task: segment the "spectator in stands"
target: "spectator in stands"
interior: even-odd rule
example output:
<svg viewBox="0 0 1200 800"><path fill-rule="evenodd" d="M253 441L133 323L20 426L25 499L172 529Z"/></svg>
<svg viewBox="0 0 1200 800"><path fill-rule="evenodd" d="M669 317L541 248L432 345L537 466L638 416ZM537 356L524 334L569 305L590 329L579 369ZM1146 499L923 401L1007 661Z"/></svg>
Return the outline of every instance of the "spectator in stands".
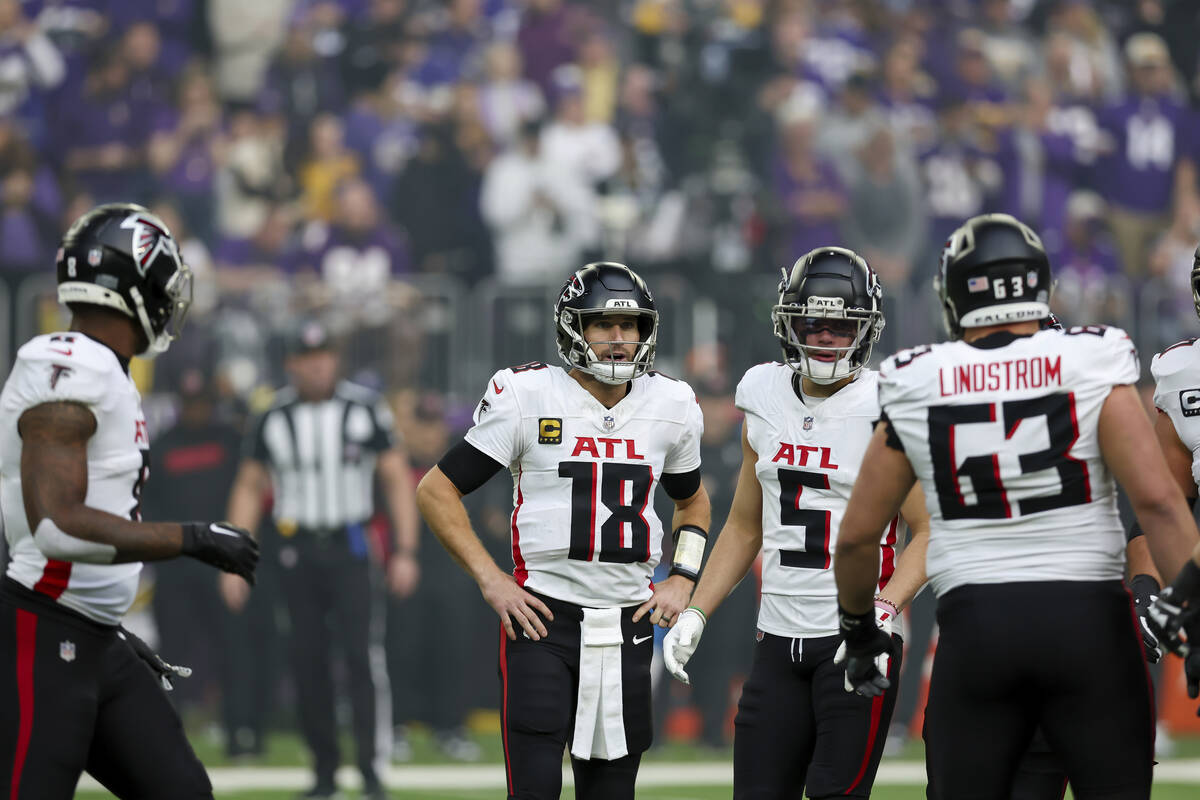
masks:
<svg viewBox="0 0 1200 800"><path fill-rule="evenodd" d="M281 205L270 208L262 224L252 236L244 238L227 237L220 241L213 255L219 284L223 291L236 297L268 282L275 283L286 273L293 273L299 269L302 257L294 234L296 213L290 207Z"/></svg>
<svg viewBox="0 0 1200 800"><path fill-rule="evenodd" d="M66 64L59 50L39 28L36 22L25 17L20 0L0 0L0 77L0 118L18 113L32 91L52 89L62 83L66 76Z"/></svg>
<svg viewBox="0 0 1200 800"><path fill-rule="evenodd" d="M937 136L937 121L934 105L935 84L930 76L921 70L918 53L920 46L911 38L902 38L893 45L884 58L878 99L889 121L898 145L911 151L918 152L929 147Z"/></svg>
<svg viewBox="0 0 1200 800"><path fill-rule="evenodd" d="M544 154L540 125L526 122L516 146L501 154L489 164L484 174L480 201L483 218L492 229L498 278L506 282L540 284L555 280L562 270L562 264L581 261L584 251L598 240L598 224L595 218L594 194L589 186L579 180L564 180Z"/></svg>
<svg viewBox="0 0 1200 800"><path fill-rule="evenodd" d="M291 22L283 48L276 54L268 71L265 85L258 100L261 109L281 110L288 122L286 161L291 168L298 164L309 143L311 129L322 115L330 116L342 110L346 100L340 72L334 59L317 51L314 41L319 23L302 7Z"/></svg>
<svg viewBox="0 0 1200 800"><path fill-rule="evenodd" d="M858 162L850 182L848 207L842 228L845 245L865 257L877 272L883 284L891 289L907 284L927 246L927 231L922 186L911 156L897 152L890 128L881 125L864 141L857 153Z"/></svg>
<svg viewBox="0 0 1200 800"><path fill-rule="evenodd" d="M549 96L554 92L553 73L562 65L572 63L576 57L578 32L587 14L583 6L571 4L562 0L529 0L522 14L517 37L517 45L521 52L525 76L538 85L544 95Z"/></svg>
<svg viewBox="0 0 1200 800"><path fill-rule="evenodd" d="M833 165L818 156L814 147L818 118L814 111L781 109L778 125L778 141L771 162L771 185L779 215L777 222L779 245L782 251L789 253L802 253L828 242L839 241L839 224L846 210L847 196L843 185ZM780 257L773 260L783 264L789 259Z"/></svg>
<svg viewBox="0 0 1200 800"><path fill-rule="evenodd" d="M1132 90L1121 102L1104 110L1099 119L1103 131L1108 135L1110 147L1098 165L1098 183L1109 206L1109 220L1125 272L1132 277L1144 274L1150 245L1155 237L1170 224L1173 205L1181 193L1194 192L1194 162L1190 151L1194 146L1194 124L1189 112L1173 94L1175 78L1165 43L1156 34L1140 33L1126 41L1125 52L1131 74Z"/></svg>
<svg viewBox="0 0 1200 800"><path fill-rule="evenodd" d="M370 0L363 16L347 16L343 29L345 44L340 57L345 90L352 96L364 91L371 92L382 88L390 73L401 60L402 43L408 35L408 24L411 11L404 0Z"/></svg>
<svg viewBox="0 0 1200 800"><path fill-rule="evenodd" d="M823 113L816 142L817 151L824 158L832 162L837 169L841 180L845 183L850 181L857 168L859 153L885 120L881 110L875 103L871 90L871 78L865 73L858 72L850 75L837 92L835 105Z"/></svg>
<svg viewBox="0 0 1200 800"><path fill-rule="evenodd" d="M361 166L359 156L345 145L345 127L341 117L327 113L316 117L310 126L308 153L299 170L299 184L303 195L302 199L307 218L327 222L332 221L338 212L336 195L338 187L343 181L360 174Z"/></svg>
<svg viewBox="0 0 1200 800"><path fill-rule="evenodd" d="M485 78L480 88L480 114L498 150L515 143L523 123L541 118L546 107L541 91L535 83L523 77L520 53L512 43L500 41L490 44L484 54Z"/></svg>
<svg viewBox="0 0 1200 800"><path fill-rule="evenodd" d="M147 145L147 160L161 192L169 194L191 230L201 239L211 241L214 234L214 183L216 170L227 143L223 130L222 112L207 72L197 69L191 69L184 74L178 87L178 107L164 110Z"/></svg>
<svg viewBox="0 0 1200 800"><path fill-rule="evenodd" d="M285 40L288 16L294 0L206 0L206 20L212 41L214 77L219 94L223 100L246 106L253 104L264 88L273 57Z"/></svg>
<svg viewBox="0 0 1200 800"><path fill-rule="evenodd" d="M1114 324L1124 324L1130 301L1135 295L1133 288L1124 278L1118 256L1107 230L1105 202L1097 193L1086 190L1077 190L1070 195L1066 203L1065 224L1057 245L1047 250L1057 279L1054 310L1066 324L1088 324L1087 320L1100 320Z"/></svg>
<svg viewBox="0 0 1200 800"><path fill-rule="evenodd" d="M425 59L416 72L417 80L426 87L457 83L467 76L468 71L478 71L478 63L489 32L486 18L482 15L482 0L449 0L446 4L446 12L443 23L429 33Z"/></svg>
<svg viewBox="0 0 1200 800"><path fill-rule="evenodd" d="M992 73L1010 92L1019 89L1034 66L1036 50L1033 39L1027 29L1019 24L1015 16L1016 11L1011 0L983 0L980 10L981 16L982 50Z"/></svg>
<svg viewBox="0 0 1200 800"><path fill-rule="evenodd" d="M597 26L584 33L580 42L577 63L579 71L583 117L589 123L609 124L613 122L620 87L622 70L611 36L603 29Z"/></svg>
<svg viewBox="0 0 1200 800"><path fill-rule="evenodd" d="M130 25L121 35L119 49L129 71L130 79L130 92L136 103L157 108L163 108L172 105L175 100L173 83L175 75L164 70L162 63L162 43L159 29L155 23L147 20L141 20Z"/></svg>
<svg viewBox="0 0 1200 800"><path fill-rule="evenodd" d="M227 142L214 183L216 215L216 232L220 238L245 239L261 229L267 217L279 202L291 197L296 190L295 182L284 165L284 136L286 124L281 115L261 113L248 108L234 111L230 120Z"/></svg>
<svg viewBox="0 0 1200 800"><path fill-rule="evenodd" d="M29 271L44 270L47 258L57 240L63 201L55 178L48 166L39 162L30 143L20 132L15 119L0 117L0 243L0 269L7 271Z"/></svg>
<svg viewBox="0 0 1200 800"><path fill-rule="evenodd" d="M1091 0L1064 0L1053 8L1047 27L1051 35L1060 34L1070 41L1070 72L1077 83L1077 93L1105 100L1115 99L1123 92L1125 82L1120 53L1107 26Z"/></svg>

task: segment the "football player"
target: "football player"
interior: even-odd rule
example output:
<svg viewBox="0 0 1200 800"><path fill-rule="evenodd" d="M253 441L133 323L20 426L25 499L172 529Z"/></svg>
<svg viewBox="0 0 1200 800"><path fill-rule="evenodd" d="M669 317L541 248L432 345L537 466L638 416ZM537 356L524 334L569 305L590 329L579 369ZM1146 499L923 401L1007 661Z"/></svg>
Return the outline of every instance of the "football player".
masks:
<svg viewBox="0 0 1200 800"><path fill-rule="evenodd" d="M1158 413L1154 430L1174 480L1194 506L1200 481L1200 341L1194 338L1178 343L1155 355L1151 363L1151 371L1156 383L1154 402ZM1172 585L1165 589L1151 610L1152 627L1163 636L1164 644L1185 657L1185 674L1189 695L1194 698L1200 695L1200 610L1200 546L1196 556L1184 566ZM1191 283L1196 314L1200 317L1200 247L1194 255ZM1187 644L1181 641L1178 635L1181 626L1189 634Z"/></svg>
<svg viewBox="0 0 1200 800"><path fill-rule="evenodd" d="M621 800L632 798L639 760L650 743L652 624L666 627L685 608L701 566L711 508L700 477L701 411L688 384L652 371L659 318L646 282L624 265L604 262L587 265L569 277L555 305L553 324L565 369L538 362L501 370L493 376L474 414L475 425L418 484L418 505L431 529L474 579L501 619L500 652L502 728L509 798L558 798L563 747L569 743L578 799ZM472 528L461 498L506 467L514 482L511 533L514 573L503 572L488 555ZM652 586L651 574L660 557L661 523L652 509L652 496L659 483L674 502L674 553L670 578Z"/></svg>
<svg viewBox="0 0 1200 800"><path fill-rule="evenodd" d="M1200 536L1153 436L1134 385L1139 375L1136 351L1120 329L1092 326L1040 331L1040 321L1049 314L1050 268L1042 243L1030 228L1006 214L975 216L954 232L942 258L936 285L951 342L903 350L880 365L881 414L840 529L834 567L850 682L870 693L887 686L874 661L892 645L876 626L870 602L879 568L878 533L919 479L928 499L932 522L926 572L938 598L939 645L936 652L925 719L926 762L931 798L1008 798L1018 762L1039 724L1079 796L1149 797L1153 759L1154 710L1138 624L1124 578L1124 534L1116 511L1115 477L1127 491L1162 575L1176 575Z"/></svg>
<svg viewBox="0 0 1200 800"><path fill-rule="evenodd" d="M675 678L688 683L685 667L698 645L709 616L744 576L762 550L762 590L754 664L739 701L734 743L734 798L795 798L806 788L808 797L869 797L895 702L902 644L899 614L923 584L928 519L920 489L915 487L901 512L913 535L897 564L898 519L892 518L875 533L882 564L877 576L874 619L896 642L891 658L884 654L881 672L894 680L886 693L874 698L843 691L846 671L840 660L836 592L831 565L837 530L879 412L876 372L865 367L883 328L882 291L875 273L859 255L838 247L820 247L804 255L784 272L772 318L784 360L751 367L738 386L735 404L747 415L742 435L743 463L731 509L691 604L665 638L664 661Z"/></svg>
<svg viewBox="0 0 1200 800"><path fill-rule="evenodd" d="M119 625L133 602L143 561L189 556L252 581L258 557L257 544L243 531L221 523L140 522L140 503L147 479L148 443L140 396L127 370L133 355L162 353L179 334L191 300L191 274L163 222L138 205L108 204L87 212L68 229L57 255L58 299L72 311L70 330L36 337L22 346L0 397L0 500L11 559L0 592L0 782L13 800L63 800L73 797L81 772L85 769L118 797L212 798L211 782L184 735L181 722L164 691L172 678L190 671L170 666Z"/></svg>

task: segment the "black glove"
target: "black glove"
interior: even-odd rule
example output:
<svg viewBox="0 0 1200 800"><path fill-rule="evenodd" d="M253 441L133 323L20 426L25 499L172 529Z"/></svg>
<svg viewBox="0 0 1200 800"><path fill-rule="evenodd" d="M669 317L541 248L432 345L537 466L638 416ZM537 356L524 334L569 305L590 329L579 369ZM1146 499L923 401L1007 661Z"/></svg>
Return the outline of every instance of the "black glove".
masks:
<svg viewBox="0 0 1200 800"><path fill-rule="evenodd" d="M1193 622L1200 613L1200 566L1189 559L1171 585L1167 586L1149 606L1146 615L1147 626L1163 647L1185 658L1189 655L1189 641L1179 633L1200 633L1200 621Z"/></svg>
<svg viewBox="0 0 1200 800"><path fill-rule="evenodd" d="M259 559L259 547L257 542L243 529L224 523L182 523L183 537L181 553L228 572L239 575L253 585L255 568Z"/></svg>
<svg viewBox="0 0 1200 800"><path fill-rule="evenodd" d="M1139 574L1132 577L1129 582L1135 605L1135 609L1140 624L1146 659L1149 663L1158 663L1162 657L1163 652L1158 640L1147 618L1151 604L1156 600L1161 590L1159 583L1154 577L1147 574Z"/></svg>
<svg viewBox="0 0 1200 800"><path fill-rule="evenodd" d="M120 627L117 634L129 643L137 656L142 659L159 678L165 691L173 690L173 681L175 677L187 678L192 674L192 670L187 667L171 665L166 662L145 642L127 629Z"/></svg>
<svg viewBox="0 0 1200 800"><path fill-rule="evenodd" d="M879 671L875 658L886 653L894 654L893 638L877 626L873 609L862 615L851 614L839 606L840 630L845 644L846 682L856 693L865 697L881 696L892 683Z"/></svg>

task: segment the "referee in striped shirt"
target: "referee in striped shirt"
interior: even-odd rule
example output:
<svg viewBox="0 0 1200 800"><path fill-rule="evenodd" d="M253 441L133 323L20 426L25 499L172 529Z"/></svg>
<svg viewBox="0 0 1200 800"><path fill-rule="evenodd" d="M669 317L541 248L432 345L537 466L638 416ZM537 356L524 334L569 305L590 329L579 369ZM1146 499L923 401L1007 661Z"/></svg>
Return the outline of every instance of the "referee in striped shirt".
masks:
<svg viewBox="0 0 1200 800"><path fill-rule="evenodd" d="M315 785L304 797L331 798L339 796L333 776L339 763L331 655L334 629L344 655L359 767L363 774L365 799L386 798L379 776L391 751L391 700L383 649L384 609L383 577L371 555L367 524L374 513L375 476L379 477L395 532L395 550L388 560L386 580L394 594L407 597L415 588L419 573L416 557L418 530L413 484L406 455L395 443L390 411L378 394L338 379L338 356L328 330L316 321L304 322L290 341L286 367L291 381L249 433L230 499L228 520L253 532L257 528L268 491L274 491L274 523L282 538L279 551L283 588L291 619L290 644L302 730L315 762ZM235 612L244 605L247 587L240 579L222 582L224 599Z"/></svg>

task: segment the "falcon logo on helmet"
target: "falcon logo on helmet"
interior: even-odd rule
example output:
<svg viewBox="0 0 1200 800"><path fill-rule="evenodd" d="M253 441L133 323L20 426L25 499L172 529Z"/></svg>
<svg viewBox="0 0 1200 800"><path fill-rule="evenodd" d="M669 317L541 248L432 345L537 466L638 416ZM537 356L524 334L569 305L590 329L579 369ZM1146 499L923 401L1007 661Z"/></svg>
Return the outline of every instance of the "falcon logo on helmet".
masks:
<svg viewBox="0 0 1200 800"><path fill-rule="evenodd" d="M145 340L143 353L152 355L164 352L180 333L192 300L192 277L190 269L182 262L177 244L164 223L145 208L136 204L113 203L96 207L76 220L65 235L57 254L58 300L67 305L96 305L113 309L131 318L143 333Z"/></svg>
<svg viewBox="0 0 1200 800"><path fill-rule="evenodd" d="M569 366L588 373L602 382L614 385L621 384L646 373L652 367L656 346L659 313L646 283L630 267L614 262L597 262L585 266L573 274L565 284L554 309L555 333L560 356ZM630 316L636 318L639 338L631 361L615 361L598 358L583 334L588 322L596 316L604 314Z"/></svg>

